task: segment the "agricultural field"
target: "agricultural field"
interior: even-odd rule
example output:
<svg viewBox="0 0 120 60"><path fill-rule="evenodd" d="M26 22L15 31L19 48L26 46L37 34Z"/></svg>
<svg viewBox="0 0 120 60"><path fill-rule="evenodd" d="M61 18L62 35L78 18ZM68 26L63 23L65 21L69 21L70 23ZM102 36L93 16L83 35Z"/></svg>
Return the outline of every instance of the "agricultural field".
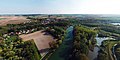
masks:
<svg viewBox="0 0 120 60"><path fill-rule="evenodd" d="M68 60L74 60L72 59L79 60L96 60L94 59L101 60L110 60L119 59L119 54L115 53L118 52L119 52L119 42L120 36L119 31L120 27L117 27L120 25L114 25L109 22L105 20L100 20L95 17L97 20L90 18L92 19L84 18L80 19L79 17L67 17L70 15L64 16L63 17L65 18L60 18L63 16L49 15L43 16L46 18L42 18L42 16L31 16L27 15L29 16L1 16L2 21L1 19L0 21L2 25L0 27L0 54L0 59L16 59L21 60L19 59L26 60ZM88 16L90 15L85 15Z"/></svg>
<svg viewBox="0 0 120 60"><path fill-rule="evenodd" d="M19 16L20 17L16 16L0 16L0 26L4 26L8 24L18 24L29 21L28 19L25 18L27 17Z"/></svg>
<svg viewBox="0 0 120 60"><path fill-rule="evenodd" d="M33 33L20 35L20 36L23 40L24 41L28 41L32 39L33 39L41 55L42 56L43 56L47 53L48 53L50 47L49 46L49 42L55 41L55 40L52 36L48 34L49 35L45 35L45 32L39 31Z"/></svg>

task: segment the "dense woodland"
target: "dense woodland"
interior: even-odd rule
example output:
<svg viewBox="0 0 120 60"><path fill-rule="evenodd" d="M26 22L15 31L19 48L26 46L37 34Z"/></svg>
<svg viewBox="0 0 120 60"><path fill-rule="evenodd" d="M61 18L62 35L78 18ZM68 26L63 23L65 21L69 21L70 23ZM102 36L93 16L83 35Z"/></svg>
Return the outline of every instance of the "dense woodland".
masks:
<svg viewBox="0 0 120 60"><path fill-rule="evenodd" d="M110 23L105 21L107 20L98 21L100 20L92 20L94 21L90 20L80 20L79 22L83 25L90 27L96 27L100 29L105 31L114 33L119 34L120 34L120 30L119 32L120 28L120 27L116 27L111 24L108 24ZM106 23L105 24L105 22L106 22Z"/></svg>
<svg viewBox="0 0 120 60"><path fill-rule="evenodd" d="M51 50L55 49L61 44L63 39L64 39L64 36L63 36L65 32L65 30L70 23L67 21L58 21L60 22L56 21L46 21L46 19L36 19L38 20L34 19L36 20L30 20L29 22L18 24L9 24L6 26L0 27L0 38L1 36L0 43L0 59L6 60L4 59L10 60L14 60L12 59L19 60L39 60L41 57L35 44L33 40L27 41L25 42L21 40L23 39L19 38L19 35L23 34L27 34L35 32L41 30L43 30L43 32L48 32L45 34L50 34L56 39L58 40L51 42L50 43Z"/></svg>
<svg viewBox="0 0 120 60"><path fill-rule="evenodd" d="M0 59L7 60L39 60L41 56L39 55L38 50L35 44L34 45L34 41L30 40L32 41L23 42L18 36L4 36L5 39L3 40L1 40L0 45Z"/></svg>
<svg viewBox="0 0 120 60"><path fill-rule="evenodd" d="M100 18L102 19L96 19L98 18L95 19L91 19L83 20L79 20L79 22L83 25L91 28L95 30L97 30L98 34L98 37L111 37L117 40L118 41L114 41L106 40L108 41L103 41L102 45L98 48L100 48L99 53L97 59L98 60L108 60L115 59L113 53L114 55L113 51L113 47L115 43L118 44L115 52L118 52L115 54L118 60L119 60L119 46L118 45L119 45L120 35L120 30L119 32L120 28L120 27L117 27L111 24L111 22L119 22L119 20L113 20L115 19L111 20L113 18L111 18L107 20Z"/></svg>
<svg viewBox="0 0 120 60"><path fill-rule="evenodd" d="M35 18L28 17L28 19L32 19L28 22L27 22L19 24L9 24L6 26L0 27L0 59L7 60L14 60L12 59L19 60L39 60L41 57L35 44L33 40L28 41L24 42L20 37L19 39L19 35L23 34L27 34L35 32L40 30L44 30L42 31L47 33L45 34L50 34L57 40L49 43L50 47L50 54L46 55L49 56L59 48L59 47L62 43L65 38L64 38L66 33L66 29L70 26L72 25L74 27L73 34L74 36L71 48L72 48L69 55L69 60L89 60L88 55L90 49L92 52L96 43L95 36L96 38L96 34L98 34L98 37L113 37L117 39L117 40L120 39L120 27L116 27L110 24L107 23L112 22L114 21L105 20L87 19L82 18L82 20L78 19L71 18L67 19L45 19L47 18L43 19ZM99 60L108 60L111 58L107 55L109 55L108 50L111 50L112 48L113 47L107 48L110 46L116 43L117 42L112 43L107 41L104 41L102 45L100 46L101 48L99 52L98 59ZM119 56L119 43L115 48L115 52L116 54L118 58ZM44 58L48 58L50 57L46 57Z"/></svg>
<svg viewBox="0 0 120 60"><path fill-rule="evenodd" d="M95 36L96 38L96 32L90 29L80 26L75 26L74 29L74 37L73 48L72 52L71 56L72 54L71 60L75 59L76 60L89 60L87 56L90 49L92 51L94 46L96 43Z"/></svg>

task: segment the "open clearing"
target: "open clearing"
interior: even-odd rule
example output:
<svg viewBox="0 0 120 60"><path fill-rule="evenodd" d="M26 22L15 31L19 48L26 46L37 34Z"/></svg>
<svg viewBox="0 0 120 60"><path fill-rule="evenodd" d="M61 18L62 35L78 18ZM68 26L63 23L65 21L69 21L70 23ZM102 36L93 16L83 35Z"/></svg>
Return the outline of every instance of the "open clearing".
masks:
<svg viewBox="0 0 120 60"><path fill-rule="evenodd" d="M30 20L26 19L26 17L20 16L0 16L0 26L4 26L8 24L19 24L25 22Z"/></svg>
<svg viewBox="0 0 120 60"><path fill-rule="evenodd" d="M41 31L43 30L39 31L29 34L20 35L20 37L24 40L22 41L27 41L33 39L34 39L34 41L37 47L40 52L41 56L43 56L48 52L49 46L49 42L53 41L55 39L50 35L46 35L44 34L46 33Z"/></svg>

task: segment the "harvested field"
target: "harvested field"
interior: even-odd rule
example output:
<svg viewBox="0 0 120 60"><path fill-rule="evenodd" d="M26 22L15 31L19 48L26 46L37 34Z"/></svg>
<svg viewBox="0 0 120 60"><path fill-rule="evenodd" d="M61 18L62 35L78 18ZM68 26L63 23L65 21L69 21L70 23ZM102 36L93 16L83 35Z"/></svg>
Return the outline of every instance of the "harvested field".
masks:
<svg viewBox="0 0 120 60"><path fill-rule="evenodd" d="M0 26L4 26L8 24L19 24L25 22L30 20L26 19L26 17L20 16L0 16Z"/></svg>
<svg viewBox="0 0 120 60"><path fill-rule="evenodd" d="M34 39L34 41L37 47L40 52L40 53L43 57L48 51L49 47L49 42L53 41L55 39L50 35L45 35L45 32L39 31L29 34L20 35L20 37L24 40L22 41L27 41L33 39Z"/></svg>

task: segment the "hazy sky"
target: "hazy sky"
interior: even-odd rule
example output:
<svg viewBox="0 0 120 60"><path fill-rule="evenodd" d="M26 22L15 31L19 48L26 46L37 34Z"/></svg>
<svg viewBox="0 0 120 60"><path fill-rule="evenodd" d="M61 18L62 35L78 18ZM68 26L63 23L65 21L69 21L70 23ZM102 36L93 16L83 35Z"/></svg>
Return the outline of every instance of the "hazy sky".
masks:
<svg viewBox="0 0 120 60"><path fill-rule="evenodd" d="M12 14L19 13L17 14L30 13L37 13L52 14L120 14L120 0L0 0L0 14Z"/></svg>

